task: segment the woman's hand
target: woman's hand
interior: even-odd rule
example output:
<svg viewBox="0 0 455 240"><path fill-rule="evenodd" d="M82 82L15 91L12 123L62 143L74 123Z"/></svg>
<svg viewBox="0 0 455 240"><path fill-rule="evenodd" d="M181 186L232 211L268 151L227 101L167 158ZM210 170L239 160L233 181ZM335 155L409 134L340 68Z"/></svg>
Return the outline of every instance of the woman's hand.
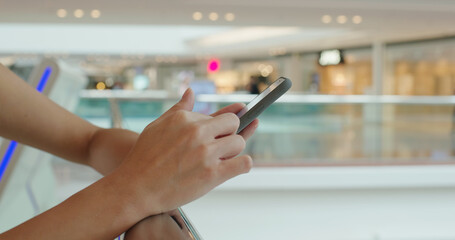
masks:
<svg viewBox="0 0 455 240"><path fill-rule="evenodd" d="M87 164L89 165L102 174L107 175L119 166L129 153L139 137L139 133L124 129L104 129L100 128L91 136L89 146ZM236 103L225 107L210 115L214 117L227 113L237 113L246 106L242 103ZM246 128L239 134L246 140L254 133L258 125L258 120L256 119Z"/></svg>
<svg viewBox="0 0 455 240"><path fill-rule="evenodd" d="M155 121L148 125L141 134L136 144L129 155L111 177L115 177L128 186L139 212L143 213L144 217L169 211L189 202L203 195L221 183L237 175L248 172L252 166L252 158L247 155L237 156L245 148L245 141L242 136L236 134L239 124L239 120L237 116L225 109L211 116L191 112L194 104L194 96L191 90L187 90L181 101ZM249 129L247 135L253 130Z"/></svg>
<svg viewBox="0 0 455 240"><path fill-rule="evenodd" d="M226 113L234 113L236 114L242 110L245 106L245 104L241 103L235 103L221 109L218 111L210 115L213 117ZM257 128L259 123L258 119L256 119L252 122L239 133L245 140L245 141L249 139L253 134Z"/></svg>

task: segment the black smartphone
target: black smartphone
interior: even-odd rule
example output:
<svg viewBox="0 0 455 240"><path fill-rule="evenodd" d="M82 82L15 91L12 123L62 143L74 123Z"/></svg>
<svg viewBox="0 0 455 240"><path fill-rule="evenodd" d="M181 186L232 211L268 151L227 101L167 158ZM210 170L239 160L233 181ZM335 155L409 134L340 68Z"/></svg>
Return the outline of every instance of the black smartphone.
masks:
<svg viewBox="0 0 455 240"><path fill-rule="evenodd" d="M240 111L237 115L240 119L240 124L237 133L239 133L255 119L268 107L286 92L292 87L292 83L289 79L284 77L281 77L276 80L266 89L262 92L256 97Z"/></svg>

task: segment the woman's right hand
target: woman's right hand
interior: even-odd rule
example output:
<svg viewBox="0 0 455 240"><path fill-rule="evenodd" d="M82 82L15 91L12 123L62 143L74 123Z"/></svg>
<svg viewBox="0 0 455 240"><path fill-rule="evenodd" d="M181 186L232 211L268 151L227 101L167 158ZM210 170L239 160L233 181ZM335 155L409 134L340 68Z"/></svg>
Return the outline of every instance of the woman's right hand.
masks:
<svg viewBox="0 0 455 240"><path fill-rule="evenodd" d="M222 113L214 117L192 112L194 101L194 94L189 88L180 101L158 119L147 126L140 135L138 140L128 156L114 172L111 177L122 179L118 183L124 185L124 189L128 189L132 203L144 217L169 211L198 198L225 181L240 174L248 172L252 166L252 158L247 155L236 156L245 148L245 141L242 136L236 134L239 124L239 118L233 113Z"/></svg>

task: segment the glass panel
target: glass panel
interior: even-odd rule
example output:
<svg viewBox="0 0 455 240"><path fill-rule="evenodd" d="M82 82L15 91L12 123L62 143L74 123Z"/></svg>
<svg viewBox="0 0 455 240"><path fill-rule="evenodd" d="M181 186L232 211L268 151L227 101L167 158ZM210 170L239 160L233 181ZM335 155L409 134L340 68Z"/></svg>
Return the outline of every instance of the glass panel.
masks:
<svg viewBox="0 0 455 240"><path fill-rule="evenodd" d="M268 166L323 165L433 164L455 162L453 155L454 142L453 137L453 119L455 115L452 97L404 97L390 98L390 96L343 96L297 95L287 94L269 108L259 117L260 123L258 130L248 143L245 152L251 155L257 165ZM139 132L149 123L154 120L177 101L174 99L165 98L148 102L130 100L118 103L122 114L123 127ZM199 95L198 99L205 99L207 104L213 104L216 110L234 102L248 102L255 95L204 95ZM99 116L90 117L90 107L82 102L77 112L91 121L99 120ZM104 116L106 123L111 121L108 116ZM93 107L98 109L100 104Z"/></svg>

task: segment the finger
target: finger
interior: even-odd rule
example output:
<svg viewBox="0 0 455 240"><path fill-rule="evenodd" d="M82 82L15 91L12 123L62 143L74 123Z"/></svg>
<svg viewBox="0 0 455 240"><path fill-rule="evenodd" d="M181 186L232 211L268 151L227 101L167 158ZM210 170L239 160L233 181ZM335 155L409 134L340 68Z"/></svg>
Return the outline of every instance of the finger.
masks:
<svg viewBox="0 0 455 240"><path fill-rule="evenodd" d="M242 152L246 145L245 141L242 136L236 135L230 135L217 139L215 142L215 149L217 149L217 155L218 155L220 159L229 159L235 156L236 156Z"/></svg>
<svg viewBox="0 0 455 240"><path fill-rule="evenodd" d="M192 111L194 106L194 94L191 88L188 88L183 95L180 101L177 103L166 112L173 112L179 110L181 110Z"/></svg>
<svg viewBox="0 0 455 240"><path fill-rule="evenodd" d="M183 220L178 210L176 209L168 212L166 213L178 224L181 229L183 229L185 225Z"/></svg>
<svg viewBox="0 0 455 240"><path fill-rule="evenodd" d="M218 171L219 171L220 179L220 183L225 181L236 176L249 172L252 167L253 163L251 157L248 155L243 155L238 157L234 158L228 160L220 161Z"/></svg>
<svg viewBox="0 0 455 240"><path fill-rule="evenodd" d="M225 113L209 119L204 123L205 130L215 138L228 135L235 134L239 126L240 122L239 118L234 114L232 113Z"/></svg>
<svg viewBox="0 0 455 240"><path fill-rule="evenodd" d="M216 112L210 115L214 117L225 113L237 113L241 110L246 106L244 103L236 103L229 105L223 108L222 108Z"/></svg>
<svg viewBox="0 0 455 240"><path fill-rule="evenodd" d="M239 133L245 140L245 141L249 139L254 133L258 127L259 123L259 121L260 120L256 119L252 122Z"/></svg>

